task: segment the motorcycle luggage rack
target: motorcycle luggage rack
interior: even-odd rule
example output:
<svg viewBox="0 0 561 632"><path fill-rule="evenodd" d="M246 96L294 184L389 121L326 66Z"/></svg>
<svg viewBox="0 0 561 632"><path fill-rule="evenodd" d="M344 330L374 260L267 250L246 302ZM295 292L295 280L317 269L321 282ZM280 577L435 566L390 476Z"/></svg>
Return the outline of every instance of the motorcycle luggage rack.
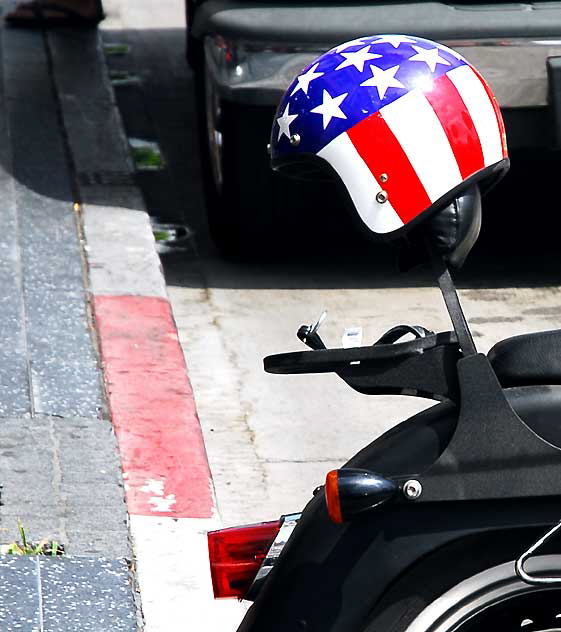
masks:
<svg viewBox="0 0 561 632"><path fill-rule="evenodd" d="M364 394L403 394L439 400L449 399L455 402L458 398L458 387L455 367L460 354L455 334L451 332L444 332L400 343L384 344L343 349L324 349L278 354L264 358L265 371L276 374L335 373L355 390Z"/></svg>

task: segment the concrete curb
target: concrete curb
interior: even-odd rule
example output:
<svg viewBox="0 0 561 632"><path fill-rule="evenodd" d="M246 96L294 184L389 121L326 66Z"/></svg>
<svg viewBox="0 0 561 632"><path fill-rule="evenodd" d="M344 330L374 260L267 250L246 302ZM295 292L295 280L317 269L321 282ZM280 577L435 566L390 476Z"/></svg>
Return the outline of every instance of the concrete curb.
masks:
<svg viewBox="0 0 561 632"><path fill-rule="evenodd" d="M71 72L56 74L56 57L69 58L68 41L53 37L51 41L62 114L77 173L92 309L98 338L110 416L119 445L145 628L147 632L182 632L187 622L211 632L234 630L244 608L237 603L213 601L205 533L219 527L212 481L193 395L150 225L139 190L133 185L134 175L122 124L106 68L99 35L95 33L95 58L91 61L95 74L86 95L76 94ZM104 113L103 134L110 148L100 148L100 140L84 143L81 127L90 125L89 134L95 133L88 108ZM110 156L110 162L100 160L98 156Z"/></svg>

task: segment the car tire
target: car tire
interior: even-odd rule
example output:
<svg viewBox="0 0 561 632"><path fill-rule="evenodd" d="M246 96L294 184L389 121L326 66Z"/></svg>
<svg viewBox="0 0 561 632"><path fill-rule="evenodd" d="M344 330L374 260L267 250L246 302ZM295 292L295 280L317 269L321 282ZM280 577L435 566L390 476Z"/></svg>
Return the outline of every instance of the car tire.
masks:
<svg viewBox="0 0 561 632"><path fill-rule="evenodd" d="M248 259L271 252L276 246L275 175L270 168L267 150L272 118L272 109L227 101L219 96L208 74L199 68L197 75L197 101L204 190L209 231L214 242L221 254L229 258Z"/></svg>

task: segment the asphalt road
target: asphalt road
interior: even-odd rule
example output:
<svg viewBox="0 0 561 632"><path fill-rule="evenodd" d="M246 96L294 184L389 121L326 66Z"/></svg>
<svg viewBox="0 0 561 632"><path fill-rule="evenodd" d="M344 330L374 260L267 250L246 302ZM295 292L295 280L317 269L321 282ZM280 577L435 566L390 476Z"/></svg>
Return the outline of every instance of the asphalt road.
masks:
<svg viewBox="0 0 561 632"><path fill-rule="evenodd" d="M359 449L398 422L431 403L406 397L373 397L357 395L333 375L280 376L264 374L261 358L272 353L303 349L294 335L299 325L313 321L325 308L329 315L322 332L331 346L338 346L345 327L362 326L365 345L377 339L384 331L398 323L421 324L437 331L449 328L442 301L428 274L397 275L390 249L375 249L344 230L329 231L310 248L294 247L289 238L285 243L285 255L273 263L236 264L222 260L213 247L205 224L194 113L193 80L184 60L183 4L178 0L164 0L159 23L149 30L116 31L105 35L105 40L129 43L129 54L109 59L110 68L131 71L141 82L117 88L117 97L129 136L159 141L168 167L162 171L138 174L150 212L157 220L187 225L194 235L184 249L162 254L168 286L194 390L214 480L220 513L225 524L265 520L301 508L328 470L341 464ZM516 158L514 173L485 207L483 236L465 268L458 276L461 294L479 349L486 352L499 338L561 326L561 280L555 206L555 166L540 160L523 162Z"/></svg>

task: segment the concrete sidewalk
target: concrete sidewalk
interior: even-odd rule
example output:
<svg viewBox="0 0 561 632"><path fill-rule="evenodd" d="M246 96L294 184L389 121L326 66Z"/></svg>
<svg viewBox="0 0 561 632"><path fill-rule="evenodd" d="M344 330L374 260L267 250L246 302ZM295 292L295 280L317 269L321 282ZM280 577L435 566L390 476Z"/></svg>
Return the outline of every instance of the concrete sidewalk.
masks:
<svg viewBox="0 0 561 632"><path fill-rule="evenodd" d="M73 76L72 58L64 62L73 35L8 29L3 26L0 30L1 57L0 114L0 222L3 228L0 237L0 480L3 487L0 511L1 541L6 544L18 539L18 520L22 523L29 539L35 542L48 537L64 544L67 556L59 558L5 557L0 560L0 627L3 631L20 630L136 630L140 620L130 563L132 556L119 455L107 409L87 286L87 274L82 239L81 202L87 192L83 183L95 178L99 164L110 172L131 173L130 161L121 137L111 147L111 125L117 126L118 118L108 103L107 112L93 111L86 126L77 111L78 99L64 87L84 85ZM99 89L100 67L96 33L80 34L81 72L88 72L91 90ZM103 143L91 137L104 135Z"/></svg>
<svg viewBox="0 0 561 632"><path fill-rule="evenodd" d="M66 555L60 558L3 556L0 560L0 629L4 631L132 631L143 627L134 554L130 534L130 499L133 494L160 501L157 474L133 468L144 456L144 450L134 459L126 452L128 428L124 428L115 403L122 392L106 379L113 342L101 339L105 357L100 358L98 323L113 324L116 316L126 321L128 335L140 327L123 308L122 294L136 302L148 295L166 307L165 289L148 217L134 182L134 170L107 74L99 34L93 31L9 29L2 24L0 31L0 220L3 227L0 240L0 482L3 486L0 542L6 544L19 539L18 520L31 541L54 540L64 544ZM157 335L173 337L174 326L170 316L166 322L151 320L152 352L159 353ZM153 366L137 365L133 386L159 373ZM155 437L145 425L133 439L137 448L143 432L145 444ZM128 395L129 412L138 410L141 394ZM175 379L188 383L182 354ZM118 369L128 375L125 352ZM210 489L206 460L205 490ZM121 464L127 465L125 486ZM190 406L190 389L184 388ZM152 543L155 549L167 543ZM133 346L143 347L141 338Z"/></svg>
<svg viewBox="0 0 561 632"><path fill-rule="evenodd" d="M0 234L0 480L2 490L0 545L19 540L18 521L34 543L46 539L64 543L65 556L55 558L0 556L0 628L1 632L116 631L179 632L194 624L211 632L234 630L244 610L236 603L217 603L212 600L205 531L219 527L211 478L194 400L153 237L111 85L100 31L59 29L45 31L8 28L0 22L0 220L4 229ZM154 9L139 1L131 15L123 1L105 2L109 41L113 29L149 27Z"/></svg>

